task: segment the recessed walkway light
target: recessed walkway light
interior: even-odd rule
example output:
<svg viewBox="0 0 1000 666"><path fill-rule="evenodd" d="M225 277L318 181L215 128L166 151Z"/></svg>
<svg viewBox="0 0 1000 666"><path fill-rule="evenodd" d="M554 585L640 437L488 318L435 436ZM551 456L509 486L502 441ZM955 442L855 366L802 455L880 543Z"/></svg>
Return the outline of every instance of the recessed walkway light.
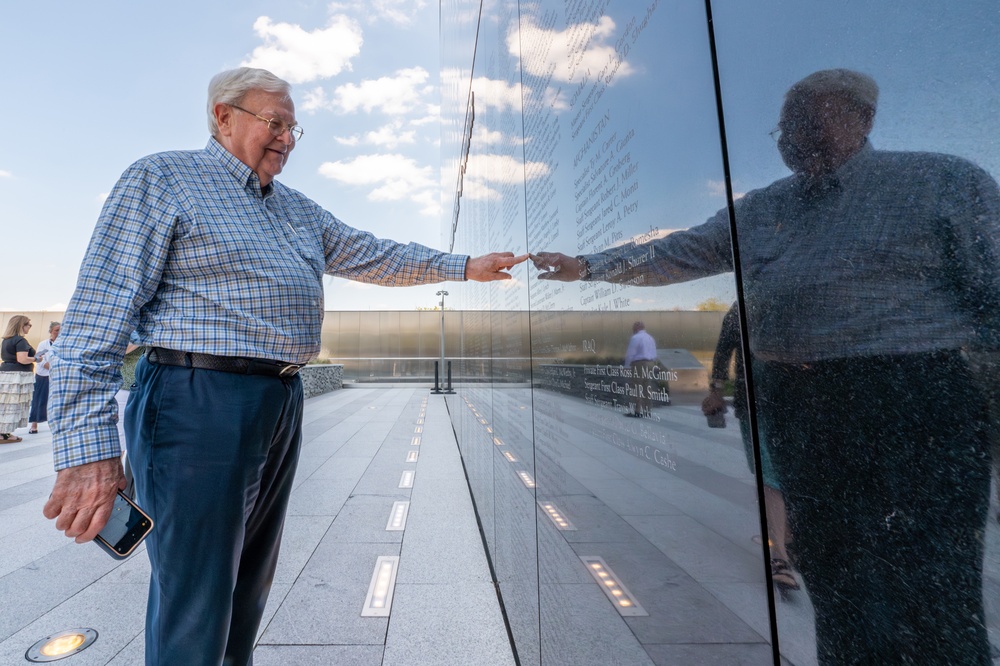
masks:
<svg viewBox="0 0 1000 666"><path fill-rule="evenodd" d="M415 474L414 470L407 470L402 472L398 488L412 488Z"/></svg>
<svg viewBox="0 0 1000 666"><path fill-rule="evenodd" d="M421 437L419 436L413 436L411 440L411 445L414 446L420 446L421 442Z"/></svg>
<svg viewBox="0 0 1000 666"><path fill-rule="evenodd" d="M597 556L580 556L580 558L605 594L622 616L648 616L648 614L601 557Z"/></svg>
<svg viewBox="0 0 1000 666"><path fill-rule="evenodd" d="M416 424L419 425L423 425L424 421L424 419L421 415L416 421Z"/></svg>
<svg viewBox="0 0 1000 666"><path fill-rule="evenodd" d="M531 489L535 488L536 485L534 480L528 472L522 470L517 472L519 477L527 488Z"/></svg>
<svg viewBox="0 0 1000 666"><path fill-rule="evenodd" d="M380 556L377 560L363 609L361 613L361 617L389 617L399 560L399 556Z"/></svg>
<svg viewBox="0 0 1000 666"><path fill-rule="evenodd" d="M496 446L503 446L504 444L503 440L497 436L493 436L493 441Z"/></svg>
<svg viewBox="0 0 1000 666"><path fill-rule="evenodd" d="M575 527L556 506L555 504L549 501L539 501L538 504L559 530L564 531L576 531Z"/></svg>
<svg viewBox="0 0 1000 666"><path fill-rule="evenodd" d="M386 531L403 531L405 528L410 501L396 501L393 505L386 527Z"/></svg>
<svg viewBox="0 0 1000 666"><path fill-rule="evenodd" d="M514 455L514 454L509 451L504 451L503 454L508 461L513 462L517 462L517 458Z"/></svg>
<svg viewBox="0 0 1000 666"><path fill-rule="evenodd" d="M52 662L75 655L88 647L96 641L98 634L96 630L88 628L77 628L51 635L37 642L28 649L25 654L25 659L31 662L38 663Z"/></svg>
<svg viewBox="0 0 1000 666"><path fill-rule="evenodd" d="M414 427L414 433L418 433L416 434L422 433L422 426L418 426L420 425Z"/></svg>
<svg viewBox="0 0 1000 666"><path fill-rule="evenodd" d="M419 451L415 450L410 450L412 451L408 451L405 462L410 463L417 463Z"/></svg>

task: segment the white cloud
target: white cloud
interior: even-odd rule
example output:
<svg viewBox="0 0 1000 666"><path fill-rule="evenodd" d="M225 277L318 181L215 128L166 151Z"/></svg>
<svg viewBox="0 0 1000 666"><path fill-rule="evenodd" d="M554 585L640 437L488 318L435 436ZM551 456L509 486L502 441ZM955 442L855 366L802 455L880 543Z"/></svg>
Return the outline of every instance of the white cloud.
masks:
<svg viewBox="0 0 1000 666"><path fill-rule="evenodd" d="M287 23L274 23L268 16L261 16L254 22L253 29L265 43L255 48L250 57L240 65L266 69L291 83L302 83L331 77L351 68L351 59L359 54L363 39L361 28L354 20L347 16L338 14L331 17L326 28L308 31L298 25Z"/></svg>
<svg viewBox="0 0 1000 666"><path fill-rule="evenodd" d="M489 129L481 125L476 125L473 129L473 134L472 143L477 146L486 145L492 145L500 143L504 140L504 136L502 132Z"/></svg>
<svg viewBox="0 0 1000 666"><path fill-rule="evenodd" d="M358 84L351 83L339 86L333 92L333 98L328 97L325 90L318 87L306 93L302 107L304 111L313 112L319 110L333 110L343 113L352 113L362 110L369 113L376 110L389 115L402 115L416 111L421 113L430 114L436 119L439 109L437 105L426 102L436 91L435 86L427 83L429 76L428 72L420 67L397 70L393 76L386 76L372 80L365 80Z"/></svg>
<svg viewBox="0 0 1000 666"><path fill-rule="evenodd" d="M328 9L333 12L345 12L354 15L363 15L368 22L375 22L379 20L385 20L403 26L410 24L414 18L427 4L425 0L356 0L347 2L330 2Z"/></svg>
<svg viewBox="0 0 1000 666"><path fill-rule="evenodd" d="M398 154L374 154L359 156L351 160L323 163L318 170L321 175L346 185L371 188L367 198L373 201L388 201L409 200L422 206L420 212L424 215L437 215L440 211L440 204L436 196L436 184L431 167L418 165L415 160Z"/></svg>
<svg viewBox="0 0 1000 666"><path fill-rule="evenodd" d="M0 178L9 178L13 177L13 173L7 170L0 170Z"/></svg>
<svg viewBox="0 0 1000 666"><path fill-rule="evenodd" d="M602 16L597 23L581 23L568 26L565 30L559 31L542 28L536 25L533 18L529 17L523 21L523 28L515 28L510 31L507 38L508 51L515 56L519 53L521 44L543 44L548 48L544 55L532 55L522 59L522 65L531 74L544 77L551 71L553 80L567 82L582 79L589 69L592 80L603 73L608 76L619 56L611 42L615 36L616 24L609 16ZM626 60L621 60L613 77L623 77L631 74L635 71ZM579 44L586 44L584 48L579 48Z"/></svg>
<svg viewBox="0 0 1000 666"><path fill-rule="evenodd" d="M520 110L522 101L522 92L530 93L530 89L524 89L520 83L509 84L505 81L491 79L484 77L478 77L472 80L472 88L475 94L475 107L481 109L495 109L499 111L512 110Z"/></svg>
<svg viewBox="0 0 1000 666"><path fill-rule="evenodd" d="M426 84L429 78L428 72L420 67L397 70L394 76L387 76L372 80L366 80L357 85L352 83L339 86L334 90L334 98L330 104L346 114L362 110L371 113L374 109L390 115L402 115L423 107L422 99L435 91L434 86Z"/></svg>
<svg viewBox="0 0 1000 666"><path fill-rule="evenodd" d="M716 198L725 198L726 196L725 181L710 180L707 181L707 187L709 196ZM734 191L733 196L734 200L738 200L744 196L746 192L738 192Z"/></svg>
<svg viewBox="0 0 1000 666"><path fill-rule="evenodd" d="M396 121L374 130L369 131L361 135L355 135L348 137L334 137L339 144L347 146L372 145L394 150L401 144L414 144L416 140L416 130L403 130L403 121Z"/></svg>
<svg viewBox="0 0 1000 666"><path fill-rule="evenodd" d="M487 154L476 154L470 156L466 166L466 171L463 181L462 197L472 200L498 199L501 195L493 184L517 184L549 174L550 167L542 162L521 162L507 155Z"/></svg>

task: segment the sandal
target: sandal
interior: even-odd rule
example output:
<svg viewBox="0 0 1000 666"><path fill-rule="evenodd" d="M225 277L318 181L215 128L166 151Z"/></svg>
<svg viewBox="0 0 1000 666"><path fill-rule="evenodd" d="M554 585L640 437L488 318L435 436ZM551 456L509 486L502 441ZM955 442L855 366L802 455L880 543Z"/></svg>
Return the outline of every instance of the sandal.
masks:
<svg viewBox="0 0 1000 666"><path fill-rule="evenodd" d="M775 585L783 592L792 591L800 589L799 584L794 575L788 561L778 558L772 558L770 561L772 580Z"/></svg>
<svg viewBox="0 0 1000 666"><path fill-rule="evenodd" d="M8 433L0 433L0 442L5 444L21 442L22 438L18 436L12 435Z"/></svg>
<svg viewBox="0 0 1000 666"><path fill-rule="evenodd" d="M38 434L38 430L36 429L32 429L34 430L28 430L28 434Z"/></svg>

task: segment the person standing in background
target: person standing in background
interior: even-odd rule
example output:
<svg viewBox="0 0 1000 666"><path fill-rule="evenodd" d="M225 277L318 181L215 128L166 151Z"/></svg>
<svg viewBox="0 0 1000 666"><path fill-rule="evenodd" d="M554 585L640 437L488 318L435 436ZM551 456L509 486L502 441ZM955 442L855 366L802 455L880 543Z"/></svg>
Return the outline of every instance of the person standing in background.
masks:
<svg viewBox="0 0 1000 666"><path fill-rule="evenodd" d="M750 470L756 474L744 363L742 348L738 304L734 303L723 319L711 370L710 391L702 403L702 410L706 417L719 417L723 426L727 406L722 392L729 377L729 367L735 353L735 375L733 391L733 411L739 423L742 441ZM778 477L765 442L761 436L760 445L761 470L760 475L763 484L772 582L783 593L800 589L792 569L788 552L791 536L784 499Z"/></svg>
<svg viewBox="0 0 1000 666"><path fill-rule="evenodd" d="M49 338L40 343L36 353L37 365L35 369L35 381L29 417L30 425L28 434L38 434L38 423L47 421L47 407L49 392L49 377L54 357L52 353L53 346L59 334L61 326L60 322L52 321L49 326Z"/></svg>
<svg viewBox="0 0 1000 666"><path fill-rule="evenodd" d="M13 434L15 428L27 426L31 402L34 377L32 372L35 359L35 351L25 338L32 325L29 318L24 315L15 315L9 321L0 346L0 423L0 443L14 443L22 441L22 438Z"/></svg>
<svg viewBox="0 0 1000 666"><path fill-rule="evenodd" d="M632 391L632 412L624 415L628 417L645 418L651 416L651 401L649 391L650 383L648 379L656 365L657 354L655 340L645 329L643 321L636 321L633 325L633 334L628 345L623 365L631 370L631 379L629 383Z"/></svg>

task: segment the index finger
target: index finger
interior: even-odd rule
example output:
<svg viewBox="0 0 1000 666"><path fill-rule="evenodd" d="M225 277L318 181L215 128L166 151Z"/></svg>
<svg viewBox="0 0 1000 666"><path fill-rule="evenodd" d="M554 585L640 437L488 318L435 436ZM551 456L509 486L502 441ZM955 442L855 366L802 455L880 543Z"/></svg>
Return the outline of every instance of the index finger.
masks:
<svg viewBox="0 0 1000 666"><path fill-rule="evenodd" d="M510 259L503 264L509 268L521 263L527 260L530 254L524 254L516 257L511 253Z"/></svg>

